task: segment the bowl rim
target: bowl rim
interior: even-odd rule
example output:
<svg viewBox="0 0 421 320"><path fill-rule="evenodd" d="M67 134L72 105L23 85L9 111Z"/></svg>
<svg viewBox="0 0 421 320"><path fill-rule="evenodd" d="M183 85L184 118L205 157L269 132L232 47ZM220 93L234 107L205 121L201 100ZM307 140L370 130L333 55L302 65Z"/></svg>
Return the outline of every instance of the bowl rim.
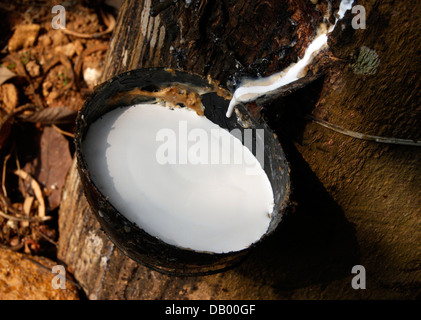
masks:
<svg viewBox="0 0 421 320"><path fill-rule="evenodd" d="M282 218L277 222L275 227L271 231L267 231L257 240L247 247L241 250L219 253L215 252L201 251L177 246L166 242L150 234L136 224L127 219L120 211L116 209L105 195L104 196L92 179L86 160L83 154L82 147L83 141L90 124L87 123L84 115L95 103L96 98L110 86L121 81L127 77L135 77L139 74L148 73L152 74L165 72L169 75L187 76L188 79L196 79L208 87L213 85L206 79L199 75L190 72L182 71L159 67L152 68L143 68L131 70L121 73L98 85L85 101L76 118L76 133L74 138L75 150L77 161L77 166L84 193L88 201L90 209L94 214L110 240L126 255L130 258L150 268L163 273L174 275L190 275L193 269L192 275L204 275L223 271L231 268L241 261L249 252L268 238L278 226ZM130 230L130 235L133 231L135 235L146 237L147 242L151 241L156 243L154 245L162 247L164 252L169 249L174 254L179 254L182 256L193 256L199 259L203 258L206 260L212 259L225 261L229 265L213 269L208 265L204 268L211 270L201 271L203 266L189 268L187 273L183 271L179 272L172 270L174 267L169 270L162 266L158 266L138 259L133 257L133 252L125 246L118 242L112 235L105 215L111 210L113 210L116 218L122 222L122 227L124 231ZM279 141L273 133L265 121L262 118L264 130L270 133L281 151L283 156L282 160L287 169L287 174L284 199L278 209L277 212L281 217L285 215L290 201L291 187L291 183L289 175L290 167ZM249 115L250 114L244 104L240 104ZM178 81L170 81L162 87L171 83L181 83ZM91 199L94 194L98 199ZM87 192L88 187L93 189Z"/></svg>

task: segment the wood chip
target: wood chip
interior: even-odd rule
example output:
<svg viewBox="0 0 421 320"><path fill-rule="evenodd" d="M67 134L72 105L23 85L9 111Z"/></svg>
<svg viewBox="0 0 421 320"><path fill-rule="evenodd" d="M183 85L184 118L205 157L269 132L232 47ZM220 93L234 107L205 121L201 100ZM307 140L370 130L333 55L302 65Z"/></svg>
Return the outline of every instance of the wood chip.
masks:
<svg viewBox="0 0 421 320"><path fill-rule="evenodd" d="M34 200L34 197L30 196L27 196L25 199L23 206L23 210L26 215L30 215L30 214Z"/></svg>
<svg viewBox="0 0 421 320"><path fill-rule="evenodd" d="M30 184L32 189L39 204L38 207L38 216L41 218L45 217L45 203L42 191L38 182L34 179L28 173L21 169L14 171L15 174L24 180L27 180Z"/></svg>
<svg viewBox="0 0 421 320"><path fill-rule="evenodd" d="M7 112L5 113L10 113L14 111L14 110L18 105L19 104L18 97L18 91L15 85L11 83L6 83L1 86L0 94L1 92L1 94L0 98L2 102L1 108Z"/></svg>
<svg viewBox="0 0 421 320"><path fill-rule="evenodd" d="M10 52L18 50L22 48L28 48L33 46L38 36L40 29L40 25L36 24L30 24L26 25L19 25L16 29L13 35L10 39L8 45L8 49Z"/></svg>
<svg viewBox="0 0 421 320"><path fill-rule="evenodd" d="M32 206L34 202L34 197L30 196L27 196L24 201L23 206L23 210L25 214L25 215L30 216L30 211L31 213ZM29 221L22 221L21 224L22 227L28 227L29 225Z"/></svg>

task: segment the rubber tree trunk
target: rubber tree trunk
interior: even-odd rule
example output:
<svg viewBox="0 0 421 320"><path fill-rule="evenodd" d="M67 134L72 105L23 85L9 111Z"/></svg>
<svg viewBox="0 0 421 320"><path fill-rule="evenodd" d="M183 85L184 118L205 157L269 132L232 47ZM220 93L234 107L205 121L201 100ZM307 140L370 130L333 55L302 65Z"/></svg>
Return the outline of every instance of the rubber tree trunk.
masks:
<svg viewBox="0 0 421 320"><path fill-rule="evenodd" d="M420 216L421 154L417 147L381 144L348 137L303 119L308 113L351 130L370 134L420 140L419 75L415 61L419 60L420 35L419 22L420 3L407 1L358 1L366 9L367 27L364 31L351 28L351 12L343 21L344 28L338 27L330 39L331 51L323 57L330 62L321 68L325 75L301 89L266 106L263 115L277 133L289 157L294 195L290 211L277 232L257 251L252 252L242 264L229 271L205 277L171 277L156 272L134 262L118 251L102 231L91 213L83 194L75 163L71 170L64 190L59 216L59 231L58 256L66 265L91 299L294 299L413 298L420 294L420 267L421 255ZM317 8L309 1L200 1L184 2L128 1L122 7L109 50L103 80L124 71L143 67L160 66L184 70L207 76L231 89L237 85L239 77L268 75L281 70L302 55L329 5L320 0ZM363 265L366 270L366 290L356 290L351 287L353 265ZM332 8L337 8L339 1L335 1Z"/></svg>

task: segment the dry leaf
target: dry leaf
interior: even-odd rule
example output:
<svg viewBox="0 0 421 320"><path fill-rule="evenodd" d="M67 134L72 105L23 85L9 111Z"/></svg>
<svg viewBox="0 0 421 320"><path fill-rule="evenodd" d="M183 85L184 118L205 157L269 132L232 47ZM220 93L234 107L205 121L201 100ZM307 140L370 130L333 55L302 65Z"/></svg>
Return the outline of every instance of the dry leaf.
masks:
<svg viewBox="0 0 421 320"><path fill-rule="evenodd" d="M4 67L0 67L0 85L7 81L8 80L16 76L18 75L16 74L8 69L9 68Z"/></svg>
<svg viewBox="0 0 421 320"><path fill-rule="evenodd" d="M69 144L67 139L55 129L51 127L45 127L41 136L40 139L39 149L35 158L30 162L25 165L23 169L31 173L34 178L43 186L47 197L48 209L53 210L59 206L61 199L61 192L64 185L68 170L69 170L72 164L72 158L69 149Z"/></svg>
<svg viewBox="0 0 421 320"><path fill-rule="evenodd" d="M64 185L67 174L72 164L72 157L69 150L69 144L67 139L55 129L50 127L46 127L41 137L41 168L39 176L39 181L43 183L46 188L51 192L48 197L49 207L52 210L59 206L61 198L61 192Z"/></svg>
<svg viewBox="0 0 421 320"><path fill-rule="evenodd" d="M43 125L56 124L73 123L75 120L77 112L69 108L65 107L52 107L44 109L29 114L25 114L19 115L19 119L24 121L36 123L35 122L45 124Z"/></svg>

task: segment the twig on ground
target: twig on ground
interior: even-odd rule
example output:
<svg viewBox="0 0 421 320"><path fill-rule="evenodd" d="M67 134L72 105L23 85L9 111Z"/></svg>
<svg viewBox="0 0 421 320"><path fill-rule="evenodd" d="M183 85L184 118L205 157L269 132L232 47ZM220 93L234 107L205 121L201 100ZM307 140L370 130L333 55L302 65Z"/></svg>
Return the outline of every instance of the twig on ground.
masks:
<svg viewBox="0 0 421 320"><path fill-rule="evenodd" d="M100 13L102 18L104 22L107 26L107 28L105 31L91 34L82 33L70 30L67 28L61 30L65 33L69 35L87 39L95 38L99 38L110 33L112 33L116 25L116 21L113 15L109 13L105 14L102 9L100 9Z"/></svg>
<svg viewBox="0 0 421 320"><path fill-rule="evenodd" d="M2 127L2 126L6 124L10 119L16 115L28 110L36 110L37 107L35 105L31 104L26 104L24 105L14 109L13 112L8 113L3 119L4 120L0 122L0 131Z"/></svg>
<svg viewBox="0 0 421 320"><path fill-rule="evenodd" d="M8 159L10 158L11 154L9 154L5 156L3 163L2 180L2 190L5 197L7 197L7 190L5 186L6 174L6 170Z"/></svg>
<svg viewBox="0 0 421 320"><path fill-rule="evenodd" d="M49 242L55 246L57 246L57 242L56 242L43 233L37 229L35 231L42 237Z"/></svg>
<svg viewBox="0 0 421 320"><path fill-rule="evenodd" d="M14 221L21 221L38 222L42 222L47 221L52 219L52 217L50 216L45 216L41 218L40 217L36 217L18 216L14 216L7 214L0 210L0 216L1 216L6 219Z"/></svg>
<svg viewBox="0 0 421 320"><path fill-rule="evenodd" d="M74 134L67 132L61 129L57 126L54 124L52 124L52 127L60 133L65 136L67 136L73 138L75 137Z"/></svg>
<svg viewBox="0 0 421 320"><path fill-rule="evenodd" d="M21 169L14 171L15 174L25 180L29 181L29 182L34 193L38 201L38 216L41 218L45 217L45 202L44 200L42 191L40 186L36 180L30 175L28 173Z"/></svg>
<svg viewBox="0 0 421 320"><path fill-rule="evenodd" d="M19 251L24 245L23 241L22 243L21 241L18 245L14 246L12 246L4 245L0 243L0 248L1 248L14 251Z"/></svg>
<svg viewBox="0 0 421 320"><path fill-rule="evenodd" d="M27 216L29 217L31 212L33 203L34 201L34 197L32 196L26 196L23 205L23 213ZM21 222L21 224L22 227L27 227L29 226L29 222L28 221L25 221Z"/></svg>

